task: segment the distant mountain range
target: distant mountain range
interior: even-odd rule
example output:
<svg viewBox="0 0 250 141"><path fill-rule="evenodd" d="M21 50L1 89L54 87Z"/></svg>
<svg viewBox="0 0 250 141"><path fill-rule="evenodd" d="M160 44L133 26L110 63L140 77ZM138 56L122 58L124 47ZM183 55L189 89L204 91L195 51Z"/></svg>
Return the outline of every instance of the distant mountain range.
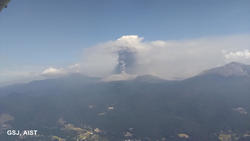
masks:
<svg viewBox="0 0 250 141"><path fill-rule="evenodd" d="M149 75L139 76L133 79L120 81L103 81L99 78L95 78L84 76L80 74L73 74L59 78L35 81L25 84L21 84L0 88L0 140L23 140L28 141L41 140L74 141L78 140L87 141L160 141L250 141L250 70L250 66L234 62L224 66L215 68L205 71L198 75L188 79L175 81L164 80L154 76ZM25 136L21 137L13 136L7 136L5 132L8 129L37 129L39 136Z"/></svg>
<svg viewBox="0 0 250 141"><path fill-rule="evenodd" d="M212 74L217 75L229 77L227 76L245 76L249 77L250 75L250 65L247 65L235 62L233 62L228 64L227 64L224 66L211 69L203 72L202 75Z"/></svg>

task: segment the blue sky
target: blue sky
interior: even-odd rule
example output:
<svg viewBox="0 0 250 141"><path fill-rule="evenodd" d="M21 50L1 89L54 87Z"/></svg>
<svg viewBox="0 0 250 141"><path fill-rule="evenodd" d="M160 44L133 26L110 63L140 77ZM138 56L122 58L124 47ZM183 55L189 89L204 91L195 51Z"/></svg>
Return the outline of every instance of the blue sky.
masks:
<svg viewBox="0 0 250 141"><path fill-rule="evenodd" d="M124 35L138 35L147 41L164 40L181 40L207 37L250 34L250 0L152 0L58 0L11 0L7 9L4 9L0 14L0 72L15 71L28 69L31 67L36 68L52 66L61 67L72 64L79 61L82 56L84 48L90 47L110 40L114 40Z"/></svg>

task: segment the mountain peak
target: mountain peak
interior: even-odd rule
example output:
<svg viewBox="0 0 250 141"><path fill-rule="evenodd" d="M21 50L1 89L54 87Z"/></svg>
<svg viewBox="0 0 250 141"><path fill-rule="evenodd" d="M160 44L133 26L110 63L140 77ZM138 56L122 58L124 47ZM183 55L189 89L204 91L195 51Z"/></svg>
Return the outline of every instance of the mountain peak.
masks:
<svg viewBox="0 0 250 141"><path fill-rule="evenodd" d="M247 65L242 63L236 62L231 62L229 63L224 66L229 66L233 67L238 66L242 67L243 66L247 66Z"/></svg>
<svg viewBox="0 0 250 141"><path fill-rule="evenodd" d="M248 65L236 62L232 62L230 63L220 67L215 68L205 71L202 73L200 74L203 75L210 74L223 76L227 77L232 76L250 76L250 65Z"/></svg>

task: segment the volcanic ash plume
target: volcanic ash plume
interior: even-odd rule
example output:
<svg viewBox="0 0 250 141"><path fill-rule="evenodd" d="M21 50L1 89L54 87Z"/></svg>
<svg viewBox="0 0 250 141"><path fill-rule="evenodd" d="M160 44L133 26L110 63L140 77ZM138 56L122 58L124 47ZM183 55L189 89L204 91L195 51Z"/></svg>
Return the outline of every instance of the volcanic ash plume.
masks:
<svg viewBox="0 0 250 141"><path fill-rule="evenodd" d="M136 51L135 51L128 47L125 47L121 48L121 49L117 51L118 58L117 63L118 63L115 68L114 73L117 74L125 73L130 74L134 74L135 72L135 68L134 70L136 63Z"/></svg>

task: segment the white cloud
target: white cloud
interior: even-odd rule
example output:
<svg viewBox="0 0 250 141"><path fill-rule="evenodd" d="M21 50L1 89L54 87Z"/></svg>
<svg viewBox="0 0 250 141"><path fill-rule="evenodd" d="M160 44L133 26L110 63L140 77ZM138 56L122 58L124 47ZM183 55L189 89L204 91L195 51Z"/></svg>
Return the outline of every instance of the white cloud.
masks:
<svg viewBox="0 0 250 141"><path fill-rule="evenodd" d="M103 77L103 81L130 79L138 75L149 74L155 75L162 78L169 79L180 79L190 77L199 73L204 70L228 63L232 61L238 61L238 62L250 64L250 35L243 35L220 37L213 37L184 40L174 40L164 41L160 40L152 41L144 41L143 38L136 35L125 35L116 40L105 42L89 48L85 48L84 50L82 59L77 63L61 68L50 67L45 69L42 67L35 67L21 68L18 70L0 70L0 84L9 81L10 83L37 79L43 79L49 77L56 77L65 75L71 73L79 72L89 76L94 76ZM126 66L122 64L123 69L129 67L133 70L131 74L124 72L120 74L115 74L115 69L119 63L119 51L123 50L130 50L135 57L134 59L135 65ZM121 58L127 56L122 56Z"/></svg>
<svg viewBox="0 0 250 141"><path fill-rule="evenodd" d="M184 40L160 41L162 40L152 41L145 41L140 37L136 35L126 35L114 41L110 41L105 43L102 43L90 48L85 49L82 61L79 63L80 67L80 72L88 75L95 76L102 76L106 77L112 75L115 68L119 62L118 61L119 56L118 51L124 49L128 49L134 52L136 57L136 64L133 69L135 70L135 74L139 75L146 74L152 74L168 79L176 79L190 77L197 74L204 70L220 65L227 64L229 60L225 57L225 53L221 51L229 50L233 50L237 49L239 50L250 49L250 35L244 35L221 37L214 37ZM231 59L230 61L235 61Z"/></svg>
<svg viewBox="0 0 250 141"><path fill-rule="evenodd" d="M79 73L80 71L80 64L78 63L71 65L68 67L68 71L71 72Z"/></svg>
<svg viewBox="0 0 250 141"><path fill-rule="evenodd" d="M133 79L137 77L137 75L134 75L128 74L124 72L120 74L114 74L103 78L102 81L108 81L106 82L111 81L118 81L125 80L129 80Z"/></svg>
<svg viewBox="0 0 250 141"><path fill-rule="evenodd" d="M38 70L37 68L33 68L33 70L29 67L30 70L25 70L22 68L19 69L21 70L1 70L0 73L0 87L2 86L9 85L15 83L21 83L28 82L32 80L41 79L39 76Z"/></svg>
<svg viewBox="0 0 250 141"><path fill-rule="evenodd" d="M50 67L46 69L41 73L42 76L49 77L56 77L61 76L67 74L67 72L62 68L57 69L57 68Z"/></svg>
<svg viewBox="0 0 250 141"><path fill-rule="evenodd" d="M250 52L247 48L246 50L231 52L227 52L229 53L225 52L225 58L228 59L250 59Z"/></svg>

